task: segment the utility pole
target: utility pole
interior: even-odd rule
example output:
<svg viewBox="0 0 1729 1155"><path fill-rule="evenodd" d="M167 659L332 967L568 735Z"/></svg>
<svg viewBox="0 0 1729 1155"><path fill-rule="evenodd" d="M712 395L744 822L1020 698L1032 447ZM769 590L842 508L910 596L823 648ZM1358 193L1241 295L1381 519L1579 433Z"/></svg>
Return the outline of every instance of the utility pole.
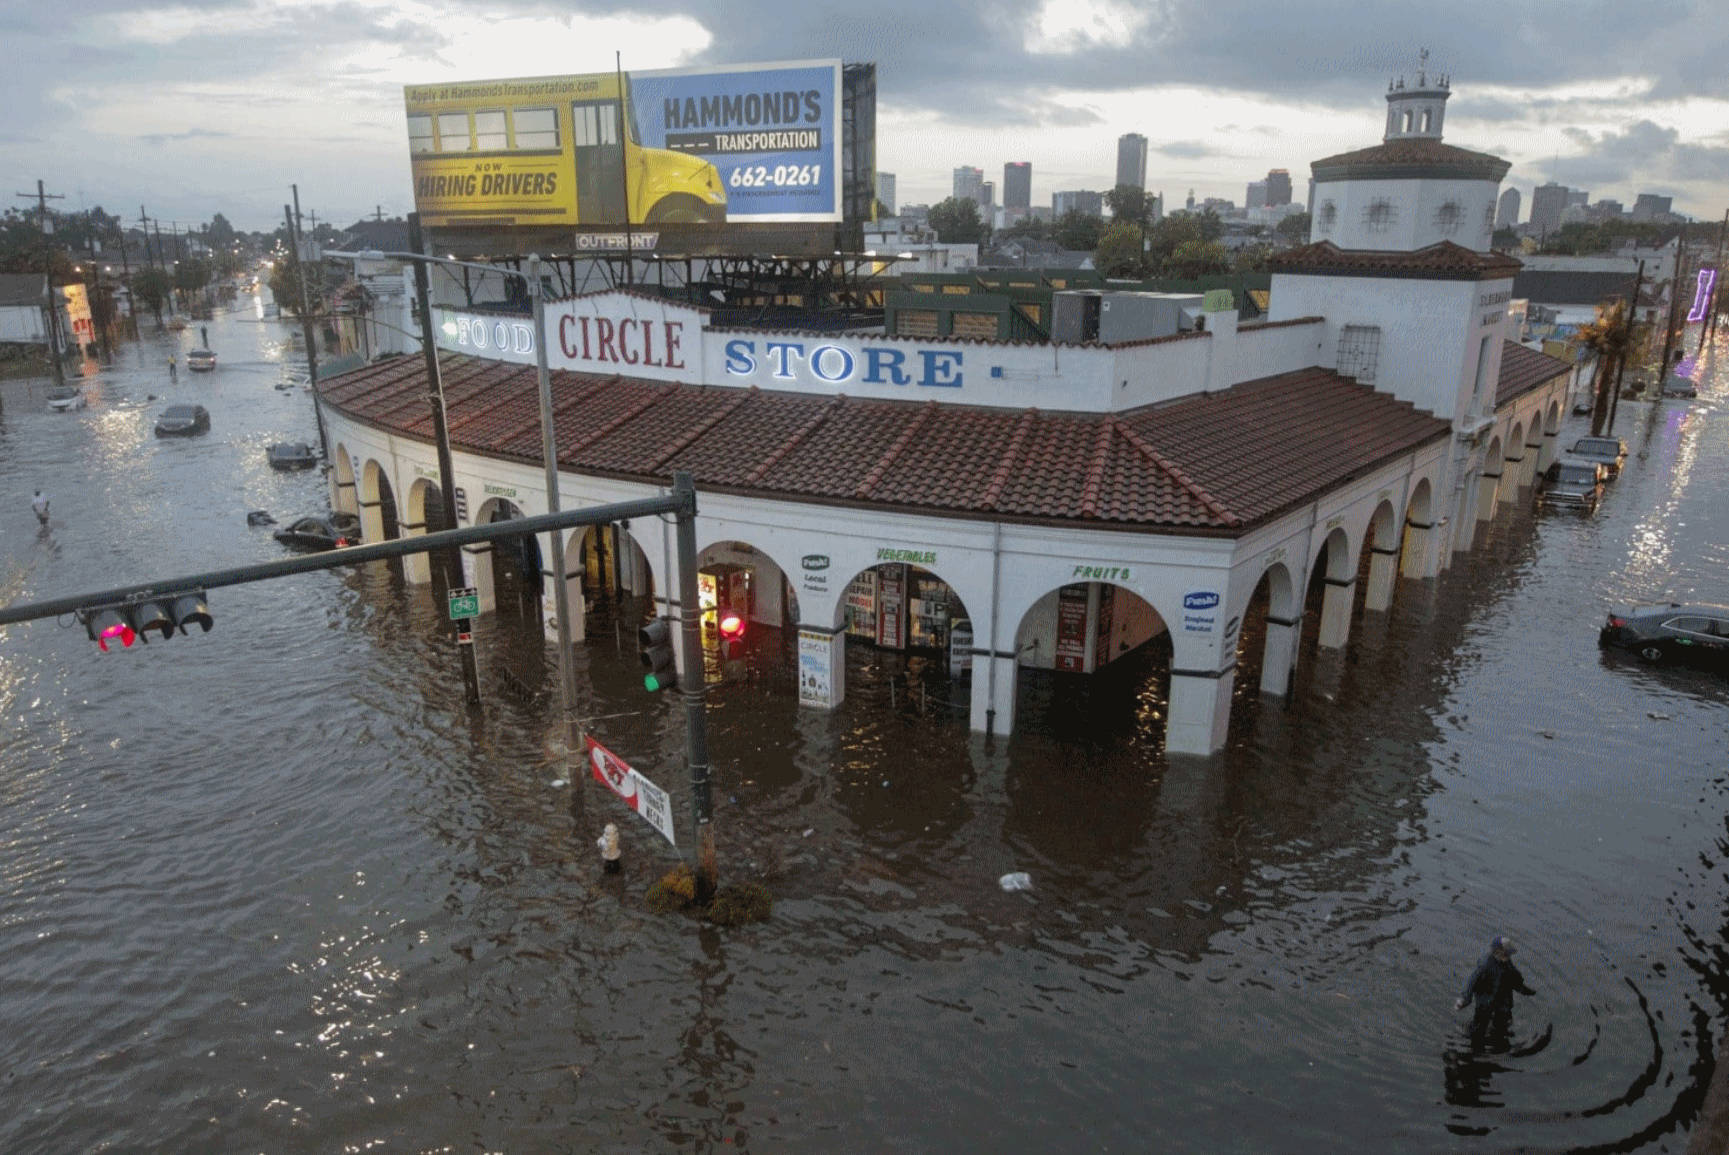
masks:
<svg viewBox="0 0 1729 1155"><path fill-rule="evenodd" d="M1666 325L1664 346L1657 377L1657 392L1660 397L1669 372L1670 359L1677 334L1677 318L1685 268L1686 244L1686 232L1684 226L1677 238L1677 251L1671 283L1671 298Z"/></svg>
<svg viewBox="0 0 1729 1155"><path fill-rule="evenodd" d="M150 221L145 212L145 207L140 205L140 222L147 267L155 267L156 258L151 246L150 235Z"/></svg>
<svg viewBox="0 0 1729 1155"><path fill-rule="evenodd" d="M458 523L455 495L454 472L435 335L435 323L431 310L427 261L418 259L412 261L420 316L420 343L426 367L429 400L435 436L444 516L453 529ZM480 706L480 690L471 619L463 618L453 623L461 656L467 701L471 709ZM452 588L465 579L460 547L452 544L446 555L447 584ZM418 213L409 213L408 220L411 252L422 255L425 247ZM538 336L544 345L544 336Z"/></svg>
<svg viewBox="0 0 1729 1155"><path fill-rule="evenodd" d="M307 360L310 387L315 389L317 384L317 360L310 302L307 294L306 279L300 256L299 236L294 214L285 203L285 216L292 253L291 273L298 287L303 338Z"/></svg>
<svg viewBox="0 0 1729 1155"><path fill-rule="evenodd" d="M57 386L65 387L64 369L62 364L58 320L58 313L52 274L52 248L48 241L53 232L52 223L48 216L46 201L50 199L65 199L60 195L51 196L45 193L44 181L39 180L36 194L18 193L19 197L36 199L39 207L39 227L42 233L47 320L48 352Z"/></svg>

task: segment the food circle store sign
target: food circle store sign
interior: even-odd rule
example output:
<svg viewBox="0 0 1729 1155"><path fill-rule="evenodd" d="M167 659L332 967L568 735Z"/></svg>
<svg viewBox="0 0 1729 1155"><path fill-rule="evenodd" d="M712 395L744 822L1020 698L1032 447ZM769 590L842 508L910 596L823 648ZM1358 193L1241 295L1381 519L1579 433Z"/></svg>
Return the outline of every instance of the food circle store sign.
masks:
<svg viewBox="0 0 1729 1155"><path fill-rule="evenodd" d="M754 386L767 390L890 397L953 396L967 384L966 349L888 339L794 333L709 331L705 310L648 300L632 294L608 293L549 303L546 309L547 358L551 368L711 385ZM530 366L536 363L538 335L530 318L439 308L438 343L444 350Z"/></svg>

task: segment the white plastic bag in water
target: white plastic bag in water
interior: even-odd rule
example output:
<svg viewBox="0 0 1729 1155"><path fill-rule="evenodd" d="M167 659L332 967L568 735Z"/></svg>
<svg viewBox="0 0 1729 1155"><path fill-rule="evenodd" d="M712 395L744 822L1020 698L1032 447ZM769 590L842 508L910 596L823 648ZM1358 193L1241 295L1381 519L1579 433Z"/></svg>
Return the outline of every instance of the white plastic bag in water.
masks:
<svg viewBox="0 0 1729 1155"><path fill-rule="evenodd" d="M999 880L999 884L1004 891L1017 891L1031 889L1030 875L1025 872L1012 872L1002 876Z"/></svg>

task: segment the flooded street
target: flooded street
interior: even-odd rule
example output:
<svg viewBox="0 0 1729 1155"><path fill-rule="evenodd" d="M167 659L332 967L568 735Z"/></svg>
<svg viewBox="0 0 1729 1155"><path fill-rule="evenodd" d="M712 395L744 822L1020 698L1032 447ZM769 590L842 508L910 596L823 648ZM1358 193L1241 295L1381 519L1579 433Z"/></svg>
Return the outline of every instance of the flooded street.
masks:
<svg viewBox="0 0 1729 1155"><path fill-rule="evenodd" d="M406 584L384 563L211 591L214 631L103 655L72 620L0 628L0 1151L641 1151L1682 1152L1729 1018L1729 680L1599 650L1596 631L1614 602L1729 599L1729 338L1699 366L1700 400L1620 404L1627 467L1594 516L1507 505L1437 582L1400 581L1392 614L1359 616L1342 659L1306 653L1289 702L1259 698L1246 656L1227 750L1212 759L1164 757L1162 655L1118 662L1096 678L1024 673L1015 737L988 746L947 703L947 682L866 645L848 646L847 701L831 715L797 707L791 639L757 630L751 679L713 688L708 703L722 880L763 879L778 899L771 922L730 931L644 911L643 891L679 858L652 830L549 754L558 678L535 621L504 612L480 626L485 718L471 722L435 590ZM297 335L250 306L208 322L216 372L184 370L200 325L121 348L112 367L86 366L87 410L47 412L42 379L0 382L0 599L27 601L272 559L283 549L244 515L265 508L282 522L327 508L323 478L268 469L269 442L318 440ZM672 792L681 843L690 837L680 699L642 691L634 641L600 602L578 655L579 706L594 735ZM1506 932L1536 997L1520 1000L1505 1047L1477 1053L1452 1000L1493 934ZM212 430L194 439L155 439L151 422L170 401L205 404ZM624 873L602 876L593 839L608 820L625 833ZM39 531L28 500L38 486L52 495L51 526ZM1562 446L1588 431L1588 418L1567 417ZM1027 872L1031 890L998 887L1010 871Z"/></svg>

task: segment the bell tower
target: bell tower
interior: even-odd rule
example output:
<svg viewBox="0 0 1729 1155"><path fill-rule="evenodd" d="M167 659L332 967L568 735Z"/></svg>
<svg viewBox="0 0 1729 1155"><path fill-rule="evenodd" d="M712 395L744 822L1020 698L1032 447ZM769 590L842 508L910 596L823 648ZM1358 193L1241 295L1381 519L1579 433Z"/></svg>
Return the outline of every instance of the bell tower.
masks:
<svg viewBox="0 0 1729 1155"><path fill-rule="evenodd" d="M1431 82L1427 75L1428 52L1425 48L1420 55L1420 63L1415 85L1407 88L1404 76L1389 82L1386 98L1388 106L1384 143L1406 140L1441 140L1446 102L1450 95L1450 78L1439 75Z"/></svg>

